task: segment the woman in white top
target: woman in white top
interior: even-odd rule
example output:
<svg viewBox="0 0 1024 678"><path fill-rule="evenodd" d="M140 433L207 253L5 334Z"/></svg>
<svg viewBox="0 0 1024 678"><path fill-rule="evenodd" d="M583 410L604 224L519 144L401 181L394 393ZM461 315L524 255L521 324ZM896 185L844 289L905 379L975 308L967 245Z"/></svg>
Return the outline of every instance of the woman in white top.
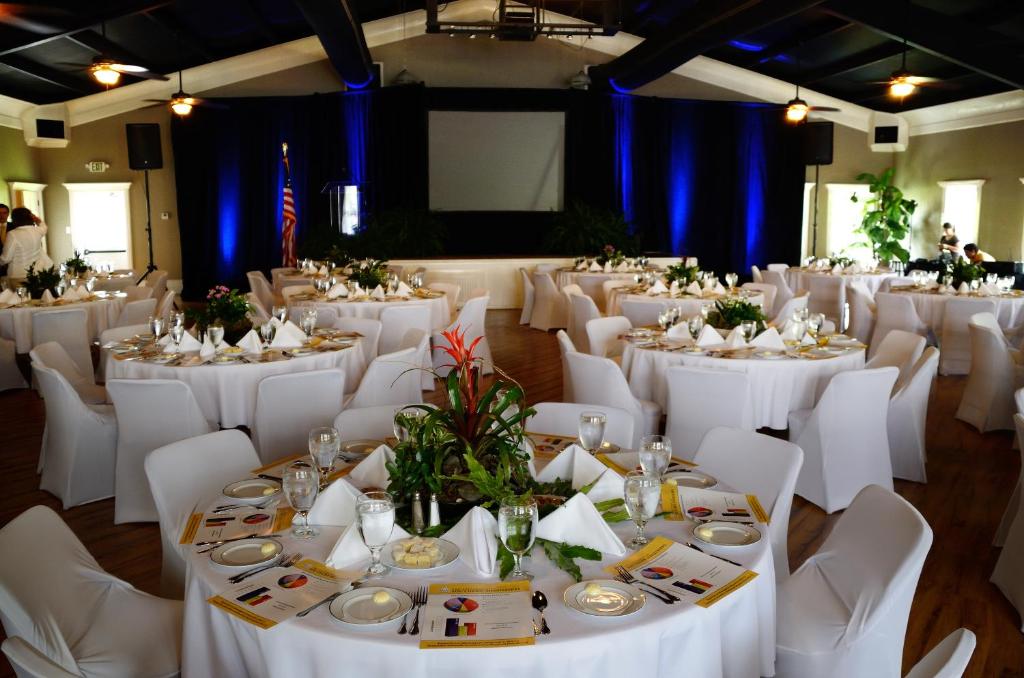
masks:
<svg viewBox="0 0 1024 678"><path fill-rule="evenodd" d="M49 268L54 265L43 249L43 240L47 232L47 226L27 208L17 207L12 210L10 223L0 260L0 264L8 264L7 275L9 279L22 279L26 277L28 268L34 264L36 270Z"/></svg>

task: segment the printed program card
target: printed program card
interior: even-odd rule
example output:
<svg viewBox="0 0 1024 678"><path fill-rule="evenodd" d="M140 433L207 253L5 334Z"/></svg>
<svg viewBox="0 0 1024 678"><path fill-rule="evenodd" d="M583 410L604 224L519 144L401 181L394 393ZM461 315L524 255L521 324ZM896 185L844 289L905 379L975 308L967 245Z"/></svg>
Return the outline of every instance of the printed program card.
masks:
<svg viewBox="0 0 1024 678"><path fill-rule="evenodd" d="M639 456L638 452L621 452L613 456L608 454L600 453L594 456L606 466L620 475L624 475L630 471L640 469ZM699 465L691 461L675 457L671 457L670 462L670 466L684 466L690 468L695 468Z"/></svg>
<svg viewBox="0 0 1024 678"><path fill-rule="evenodd" d="M670 592L687 602L707 608L754 579L758 573L734 565L659 536L655 538L643 548L620 562L604 569L615 576L617 566L623 567L642 583L665 592Z"/></svg>
<svg viewBox="0 0 1024 678"><path fill-rule="evenodd" d="M294 511L288 507L273 509L259 509L254 507L219 513L194 513L187 520L179 540L179 544L191 544L199 542L210 542L236 539L242 537L267 535L290 526Z"/></svg>
<svg viewBox="0 0 1024 678"><path fill-rule="evenodd" d="M534 629L530 582L523 581L490 584L470 583L430 584L424 614L420 649L510 647L534 644Z"/></svg>
<svg viewBox="0 0 1024 678"><path fill-rule="evenodd" d="M726 521L751 523L755 521L768 525L770 519L756 495L726 492L688 487L679 487L678 491L681 501L684 514L690 519L700 521Z"/></svg>
<svg viewBox="0 0 1024 678"><path fill-rule="evenodd" d="M533 446L535 455L542 457L553 457L570 445L576 442L577 438L573 437L533 432L527 432L527 436Z"/></svg>
<svg viewBox="0 0 1024 678"><path fill-rule="evenodd" d="M270 475L281 478L286 468L293 463L302 460L313 464L308 454L295 454L295 455L278 460L257 469L253 469L250 473L255 477L261 475ZM328 478L328 483L348 475L356 464L349 464L338 468L336 464L335 469ZM338 464L346 464L339 460Z"/></svg>

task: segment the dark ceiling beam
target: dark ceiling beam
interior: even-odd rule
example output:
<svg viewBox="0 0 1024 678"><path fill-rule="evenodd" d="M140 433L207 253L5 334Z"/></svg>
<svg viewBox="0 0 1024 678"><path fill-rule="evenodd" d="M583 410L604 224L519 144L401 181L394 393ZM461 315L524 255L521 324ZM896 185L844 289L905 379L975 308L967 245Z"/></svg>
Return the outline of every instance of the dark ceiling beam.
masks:
<svg viewBox="0 0 1024 678"><path fill-rule="evenodd" d="M296 4L318 37L334 69L350 88L361 89L370 85L374 77L374 69L363 31L354 9L353 0L293 0Z"/></svg>
<svg viewBox="0 0 1024 678"><path fill-rule="evenodd" d="M254 0L243 0L238 4L242 12L253 24L269 45L274 45L281 42L280 38L256 6Z"/></svg>
<svg viewBox="0 0 1024 678"><path fill-rule="evenodd" d="M849 29L854 25L836 17L826 16L821 20L790 36L768 45L760 51L753 53L749 57L739 64L744 67L752 67L793 51L798 51L801 45L825 38L832 37Z"/></svg>
<svg viewBox="0 0 1024 678"><path fill-rule="evenodd" d="M909 20L904 20L902 12L892 12L892 2L887 0L832 0L822 7L827 12L835 16L858 23L895 41L905 40L913 47L1017 88L1024 88L1024 59L1018 55L1017 50L1006 45L1006 36L957 17L947 15L916 5L910 5Z"/></svg>
<svg viewBox="0 0 1024 678"><path fill-rule="evenodd" d="M134 54L119 44L91 30L87 30L69 35L68 39L96 53L120 60L124 63L138 65L143 67L152 72L160 72L144 59Z"/></svg>
<svg viewBox="0 0 1024 678"><path fill-rule="evenodd" d="M89 81L77 78L70 74L33 61L16 54L0 57L1 64L49 84L56 85L82 95L97 93L98 88L89 86Z"/></svg>
<svg viewBox="0 0 1024 678"><path fill-rule="evenodd" d="M218 61L222 57L213 50L175 17L163 12L155 11L149 11L142 14L152 24L161 29L171 38L193 53L197 54L206 62Z"/></svg>
<svg viewBox="0 0 1024 678"><path fill-rule="evenodd" d="M820 4L822 0L749 0L745 2L734 0L699 0L694 6L679 16L663 29L614 60L590 70L590 76L597 82L608 82L614 89L629 91L652 81L715 47Z"/></svg>
<svg viewBox="0 0 1024 678"><path fill-rule="evenodd" d="M864 68L892 58L901 55L904 48L902 43L887 41L881 44L815 68L808 69L798 76L801 85L806 85Z"/></svg>

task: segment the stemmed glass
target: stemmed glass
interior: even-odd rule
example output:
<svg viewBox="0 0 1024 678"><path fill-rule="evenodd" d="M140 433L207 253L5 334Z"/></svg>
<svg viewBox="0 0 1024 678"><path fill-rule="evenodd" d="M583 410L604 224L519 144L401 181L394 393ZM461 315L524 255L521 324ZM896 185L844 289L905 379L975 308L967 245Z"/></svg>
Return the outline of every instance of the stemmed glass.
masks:
<svg viewBox="0 0 1024 678"><path fill-rule="evenodd" d="M170 329L170 334L175 346L175 352L180 352L180 345L184 335L185 329L183 325L179 325L175 324Z"/></svg>
<svg viewBox="0 0 1024 678"><path fill-rule="evenodd" d="M646 524L657 513L661 492L661 478L638 471L633 470L626 474L624 485L624 496L627 512L636 526L636 532L634 537L630 542L630 546L637 549L647 544L649 540L644 536L644 528Z"/></svg>
<svg viewBox="0 0 1024 678"><path fill-rule="evenodd" d="M286 322L288 311L286 306L280 306L276 305L272 307L271 316L276 318L282 323Z"/></svg>
<svg viewBox="0 0 1024 678"><path fill-rule="evenodd" d="M583 448L592 454L597 452L603 445L607 419L604 413L593 411L585 411L580 414L578 429L580 443Z"/></svg>
<svg viewBox="0 0 1024 678"><path fill-rule="evenodd" d="M154 341L158 340L162 337L165 323L163 318L158 316L149 316L148 323L151 331L154 337ZM20 293L20 288L19 289L19 295Z"/></svg>
<svg viewBox="0 0 1024 678"><path fill-rule="evenodd" d="M307 337L311 338L316 327L318 316L317 309L315 308L307 308L302 310L301 318L300 320L302 329Z"/></svg>
<svg viewBox="0 0 1024 678"><path fill-rule="evenodd" d="M751 341L753 339L756 332L756 322L752 321L744 321L740 323L739 328L743 339L747 342Z"/></svg>
<svg viewBox="0 0 1024 678"><path fill-rule="evenodd" d="M268 320L260 326L260 334L263 340L263 349L265 350L270 348L270 346L273 341L276 334L276 325L270 320Z"/></svg>
<svg viewBox="0 0 1024 678"><path fill-rule="evenodd" d="M819 332L824 322L825 318L823 314L817 313L812 313L807 316L806 321L807 333L817 340Z"/></svg>
<svg viewBox="0 0 1024 678"><path fill-rule="evenodd" d="M514 568L505 580L531 580L534 576L522 568L522 557L533 547L538 520L538 505L532 497L509 497L502 501L498 514L498 530L502 543L514 556Z"/></svg>
<svg viewBox="0 0 1024 678"><path fill-rule="evenodd" d="M701 314L692 315L688 320L688 329L693 340L697 341L698 337L704 326L705 322L704 316Z"/></svg>
<svg viewBox="0 0 1024 678"><path fill-rule="evenodd" d="M671 443L668 437L660 435L646 435L641 438L639 454L639 461L643 472L659 481L669 464L671 456Z"/></svg>
<svg viewBox="0 0 1024 678"><path fill-rule="evenodd" d="M284 472L282 485L284 493L291 507L300 514L303 524L292 529L293 536L302 539L312 538L318 534L318 530L309 526L308 519L308 513L314 505L319 489L319 474L310 464L304 461L298 461L287 467Z"/></svg>
<svg viewBox="0 0 1024 678"><path fill-rule="evenodd" d="M208 335L216 353L220 353L220 344L222 343L224 336L224 327L218 320L209 325L207 329Z"/></svg>
<svg viewBox="0 0 1024 678"><path fill-rule="evenodd" d="M325 489L340 449L340 438L339 433L334 427L319 427L311 430L308 437L308 448L312 459L320 474L320 490Z"/></svg>
<svg viewBox="0 0 1024 678"><path fill-rule="evenodd" d="M396 412L393 423L393 431L399 443L404 443L409 441L425 412L420 407L412 406L407 406Z"/></svg>
<svg viewBox="0 0 1024 678"><path fill-rule="evenodd" d="M358 518L358 526L365 545L371 550L371 563L366 572L367 577L372 578L380 577L388 573L390 568L380 563L380 553L391 537L395 520L395 507L391 495L384 491L368 491L357 498L356 510Z"/></svg>
<svg viewBox="0 0 1024 678"><path fill-rule="evenodd" d="M173 327L179 326L184 327L185 321L185 314L182 312L172 312L170 316L170 325Z"/></svg>
<svg viewBox="0 0 1024 678"><path fill-rule="evenodd" d="M738 274L731 272L726 274L725 279L730 291L734 290L738 281Z"/></svg>

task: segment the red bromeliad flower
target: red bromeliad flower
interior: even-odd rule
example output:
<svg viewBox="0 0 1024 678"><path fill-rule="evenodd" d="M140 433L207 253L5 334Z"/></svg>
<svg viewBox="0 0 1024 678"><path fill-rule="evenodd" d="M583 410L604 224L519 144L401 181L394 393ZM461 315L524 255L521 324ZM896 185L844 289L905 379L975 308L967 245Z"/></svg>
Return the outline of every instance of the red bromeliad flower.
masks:
<svg viewBox="0 0 1024 678"><path fill-rule="evenodd" d="M473 353L483 336L476 337L467 347L465 342L466 330L461 330L461 326L457 326L451 330L443 332L442 336L447 340L449 346L437 346L434 350L443 350L455 361L447 366L451 367L458 375L460 389L467 412L471 414L475 412L478 392L479 365L483 358L475 357Z"/></svg>

